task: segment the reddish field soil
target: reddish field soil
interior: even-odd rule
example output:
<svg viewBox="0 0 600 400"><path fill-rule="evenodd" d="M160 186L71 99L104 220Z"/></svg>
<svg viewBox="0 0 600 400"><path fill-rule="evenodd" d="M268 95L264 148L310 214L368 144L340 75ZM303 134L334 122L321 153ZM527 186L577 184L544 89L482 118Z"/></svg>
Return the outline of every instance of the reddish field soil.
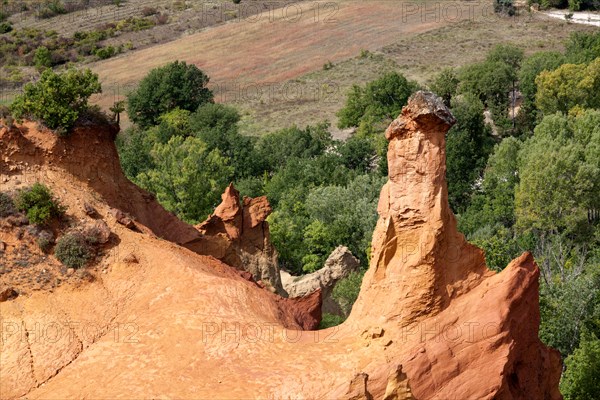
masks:
<svg viewBox="0 0 600 400"><path fill-rule="evenodd" d="M98 102L104 106L111 105L115 97L127 92L151 69L177 59L196 64L211 76L211 84L217 92L225 90L230 92L253 85L261 85L282 82L321 68L328 61L334 62L355 56L363 49L373 51L409 35L427 31L465 19L472 18L467 10L475 10L475 16L482 13L480 4L466 1L457 1L452 3L465 10L460 17L444 18L442 14L425 16L417 9L407 9L409 3L399 3L391 1L342 1L333 2L303 2L245 18L242 11L238 19L171 42L132 52L116 58L94 64L92 68L100 75L105 90Z"/></svg>

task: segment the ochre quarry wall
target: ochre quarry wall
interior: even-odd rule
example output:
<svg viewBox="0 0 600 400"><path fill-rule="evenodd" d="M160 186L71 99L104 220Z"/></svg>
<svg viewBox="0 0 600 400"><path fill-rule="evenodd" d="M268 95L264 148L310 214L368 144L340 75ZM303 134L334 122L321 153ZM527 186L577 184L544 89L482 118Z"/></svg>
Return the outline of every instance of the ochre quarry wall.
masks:
<svg viewBox="0 0 600 400"><path fill-rule="evenodd" d="M359 298L348 320L340 326L322 331L304 331L282 304L280 297L244 278L234 268L147 233L132 231L106 217L112 231L119 239L116 256L103 259L104 272L94 282L78 287L62 286L51 292L41 292L0 303L1 324L4 328L0 350L0 396L4 399L132 398L225 399L429 399L446 400L517 399L561 399L558 387L561 369L559 353L543 345L538 338L539 318L538 269L530 253L523 254L498 275L486 268L482 251L464 241L448 205L445 178L445 135L455 120L439 99L430 93L418 92L388 130L390 179L382 190L370 268L365 277ZM94 198L99 190L92 182L83 190L65 189L64 197ZM35 326L47 327L53 322L71 327L57 340ZM121 256L133 243L137 264ZM16 155L5 153L7 146L2 144L2 159ZM103 191L106 198L113 196L108 185ZM101 214L106 214L109 207L98 207Z"/></svg>

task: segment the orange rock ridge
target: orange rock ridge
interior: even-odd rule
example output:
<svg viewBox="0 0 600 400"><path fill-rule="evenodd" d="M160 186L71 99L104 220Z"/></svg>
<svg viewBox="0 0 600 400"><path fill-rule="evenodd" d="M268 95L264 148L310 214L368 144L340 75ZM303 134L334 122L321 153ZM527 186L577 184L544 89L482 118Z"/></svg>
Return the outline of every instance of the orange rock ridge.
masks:
<svg viewBox="0 0 600 400"><path fill-rule="evenodd" d="M440 100L430 93L418 92L388 130L390 179L381 192L378 223L374 234L371 265L365 277L359 297L347 321L339 327L317 332L302 331L296 321L283 322L292 314L279 304L281 298L245 279L224 263L109 221L110 229L120 238L119 256L103 260L108 272L82 288L61 287L53 293L37 293L0 304L1 318L4 329L0 350L0 398L174 398L389 399L561 399L558 387L561 369L559 353L543 345L538 338L539 318L538 269L530 253L523 254L498 275L486 268L482 251L465 241L448 206L445 176L445 135L455 120ZM214 229L230 238L240 237L240 229L259 227L268 211L262 200L239 203L231 187L214 215L219 217L202 225L200 231ZM89 322L99 327L86 335L75 324L71 330L76 340L35 340L35 324L47 325L54 321ZM101 193L104 202L115 208L111 185L121 179L105 174L100 185L91 181L84 191L67 188L65 196L80 196L82 201ZM150 227L155 234L181 244L203 237L174 222L165 225L170 236L136 214L134 203L126 211ZM124 262L132 247L137 264ZM108 205L96 204L100 214L108 215ZM2 159L13 156L1 142ZM71 176L59 168L54 175ZM245 208L255 217L246 219ZM6 139L6 131L0 131L0 138Z"/></svg>

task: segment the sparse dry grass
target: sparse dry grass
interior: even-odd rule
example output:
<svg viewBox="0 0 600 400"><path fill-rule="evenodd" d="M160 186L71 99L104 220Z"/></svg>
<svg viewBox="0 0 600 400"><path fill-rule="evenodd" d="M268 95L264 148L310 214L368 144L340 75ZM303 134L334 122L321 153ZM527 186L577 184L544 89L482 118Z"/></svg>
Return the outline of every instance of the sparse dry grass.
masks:
<svg viewBox="0 0 600 400"><path fill-rule="evenodd" d="M482 60L493 46L500 43L512 43L523 48L528 55L537 51L563 50L564 43L573 31L590 31L595 28L547 19L538 14L522 16L518 18L505 18L493 15L480 20L466 20L425 32L407 35L379 49L372 58L366 60L356 57L337 64L334 68L326 71L321 69L288 82L280 83L279 88L288 85L299 86L295 92L312 94L320 84L326 84L336 89L315 99L311 96L295 97L274 96L270 101L258 101L250 96L234 102L245 114L243 119L247 124L242 126L242 131L247 134L258 134L278 129L291 124L302 126L324 120L332 122L334 135L337 121L335 114L344 104L347 91L353 83L364 84L384 72L396 70L424 85L445 67L459 67Z"/></svg>
<svg viewBox="0 0 600 400"><path fill-rule="evenodd" d="M395 41L400 37L411 35L440 27L449 22L443 20L422 22L420 15L410 15L403 22L404 9L396 1L372 1L340 0L333 3L299 2L295 6L260 14L251 18L233 21L171 42L132 52L116 58L94 64L92 68L99 73L105 88L105 94L97 100L104 106L111 104L117 91L121 94L137 82L151 69L177 59L196 64L208 73L211 78L213 87L243 87L283 82L319 69L328 61L336 62L353 57L362 49L375 50ZM336 4L337 12L332 16L333 9L323 9L324 4ZM287 19L283 10L288 10ZM462 0L458 3L468 3Z"/></svg>
<svg viewBox="0 0 600 400"><path fill-rule="evenodd" d="M332 9L316 9L326 3L300 2L294 6L235 20L191 35L136 51L91 65L103 81L104 93L93 100L106 108L133 88L149 70L174 60L184 60L197 65L208 73L218 101L235 104L243 113L243 133L256 135L292 124L304 125L326 120L336 123L335 113L343 104L347 90L354 83L363 84L385 71L396 70L424 84L445 66L458 67L482 59L490 48L497 43L514 43L523 47L527 52L561 49L564 41L572 31L594 29L589 27L544 18L538 14L524 14L516 18L500 17L490 12L485 3L462 0L445 3L431 14L422 14L423 9L406 9L417 4L412 2L337 0L337 12L331 15ZM446 4L452 4L462 10L461 15L444 18ZM376 53L377 57L363 58L357 57L363 49ZM334 68L323 70L323 64L333 62ZM298 20L290 21L293 15L299 15ZM286 20L283 10L289 12Z"/></svg>

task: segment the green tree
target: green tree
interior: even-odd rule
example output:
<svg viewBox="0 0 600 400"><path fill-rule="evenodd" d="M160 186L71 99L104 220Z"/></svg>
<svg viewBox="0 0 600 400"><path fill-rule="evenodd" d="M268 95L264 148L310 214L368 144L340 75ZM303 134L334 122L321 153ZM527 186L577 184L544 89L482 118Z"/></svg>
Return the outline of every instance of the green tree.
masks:
<svg viewBox="0 0 600 400"><path fill-rule="evenodd" d="M587 400L600 398L600 341L596 335L589 333L583 335L580 347L565 361L566 366L566 370L561 380L560 389L566 400Z"/></svg>
<svg viewBox="0 0 600 400"><path fill-rule="evenodd" d="M449 197L449 201L454 211L458 213L465 211L474 192L474 185L477 179L481 177L489 155L493 148L493 142L490 135L490 130L485 123L483 114L484 108L480 100L474 94L468 94L455 98L452 102L452 110L458 122L448 133L446 146L447 160L447 175Z"/></svg>
<svg viewBox="0 0 600 400"><path fill-rule="evenodd" d="M278 203L291 195L296 198L290 200L290 204L294 204L296 200L303 202L309 192L313 187L332 185L346 185L354 174L344 166L340 156L336 154L328 153L315 156L302 158L295 156L289 158L284 165L271 174L267 171L265 171L268 178L264 186L265 193L272 205L276 207Z"/></svg>
<svg viewBox="0 0 600 400"><path fill-rule="evenodd" d="M221 104L207 103L198 108L199 109L190 116L190 129L194 135L206 143L210 149L218 149L222 155L228 158L232 167L234 168L234 180L237 182L242 179L261 173L261 161L254 151L255 139L251 137L241 135L238 131L239 114L235 108Z"/></svg>
<svg viewBox="0 0 600 400"><path fill-rule="evenodd" d="M451 68L445 68L434 80L431 84L430 87L432 91L442 98L446 106L450 107L452 98L456 95L460 81L459 82L458 76L455 70Z"/></svg>
<svg viewBox="0 0 600 400"><path fill-rule="evenodd" d="M475 94L491 112L496 126L503 129L508 128L509 124L508 114L510 102L510 93L513 89L515 80L515 71L512 66L503 61L496 61L488 60L482 63L474 64L463 68L459 74L460 83L458 92L463 94L470 93Z"/></svg>
<svg viewBox="0 0 600 400"><path fill-rule="evenodd" d="M498 144L489 159L485 170L481 190L476 193L469 207L459 218L459 228L468 235L474 234L480 228L491 229L499 225L506 228L512 228L515 222L514 202L515 189L519 182L518 163L518 156L522 143L516 138L508 137ZM487 238L492 235L482 235Z"/></svg>
<svg viewBox="0 0 600 400"><path fill-rule="evenodd" d="M558 52L537 52L524 60L518 74L519 87L523 97L523 102L518 116L520 128L526 132L532 133L538 118L538 110L535 103L536 101L537 88L536 79L539 74L545 71L552 71L558 68L565 63L565 59L564 55Z"/></svg>
<svg viewBox="0 0 600 400"><path fill-rule="evenodd" d="M566 44L566 57L568 62L576 64L584 63L588 63L599 57L600 57L600 32L573 32Z"/></svg>
<svg viewBox="0 0 600 400"><path fill-rule="evenodd" d="M121 167L126 176L136 183L138 175L155 167L150 153L154 143L149 139L146 131L138 127L131 127L117 136L116 143L119 155Z"/></svg>
<svg viewBox="0 0 600 400"><path fill-rule="evenodd" d="M518 80L523 97L528 101L535 102L537 90L536 79L541 72L548 71L552 71L560 67L565 61L565 56L558 52L544 51L546 52L537 52L525 59L519 71Z"/></svg>
<svg viewBox="0 0 600 400"><path fill-rule="evenodd" d="M370 172L373 168L374 159L377 157L377 144L373 137L365 137L353 136L344 142L339 144L336 149L340 156L344 165L346 168L364 173Z"/></svg>
<svg viewBox="0 0 600 400"><path fill-rule="evenodd" d="M339 121L338 126L344 128L359 126L363 119L370 116L378 120L393 120L398 116L408 99L414 92L418 90L418 84L405 78L402 74L391 72L367 84L365 88L354 85L348 95L345 107L338 112Z"/></svg>
<svg viewBox="0 0 600 400"><path fill-rule="evenodd" d="M536 96L536 106L546 115L552 114L557 112L568 113L575 108L596 108L600 107L600 57L588 65L584 64L565 64L553 71L545 71L540 73L536 79L536 84L538 88Z"/></svg>
<svg viewBox="0 0 600 400"><path fill-rule="evenodd" d="M150 153L155 167L139 175L138 180L141 186L154 193L161 204L187 222L196 223L203 220L212 212L219 201L220 195L230 181L234 169L228 165L228 160L222 156L218 150L209 151L207 145L198 138L174 136L165 144L156 143Z"/></svg>
<svg viewBox="0 0 600 400"><path fill-rule="evenodd" d="M146 127L157 124L161 115L176 108L193 112L201 105L213 101L213 92L206 87L209 81L209 77L194 65L183 62L175 61L164 66L151 70L147 76L140 82L139 87L128 95L127 102L127 108L130 119L141 126Z"/></svg>
<svg viewBox="0 0 600 400"><path fill-rule="evenodd" d="M498 44L491 49L488 53L486 59L490 62L502 62L506 64L512 68L513 72L513 76L516 77L524 58L524 51L519 47L512 44Z"/></svg>
<svg viewBox="0 0 600 400"><path fill-rule="evenodd" d="M48 68L52 66L52 56L51 52L48 48L44 46L39 46L34 53L34 58L33 60L36 67L41 70Z"/></svg>
<svg viewBox="0 0 600 400"><path fill-rule="evenodd" d="M157 125L147 128L146 131L148 136L148 140L152 143L159 143L166 144L172 137L177 136L187 137L192 135L192 130L190 120L191 112L183 109L176 108L163 114L158 118Z"/></svg>
<svg viewBox="0 0 600 400"><path fill-rule="evenodd" d="M519 169L520 183L517 188L515 198L517 225L520 231L535 230L542 232L569 233L581 241L589 239L593 226L589 220L589 210L598 206L597 193L600 188L600 166L597 158L600 153L600 135L594 124L600 117L597 111L588 111L576 117L557 115L546 116L536 128L533 137L526 142L520 153Z"/></svg>
<svg viewBox="0 0 600 400"><path fill-rule="evenodd" d="M288 269L297 273L314 271L321 268L329 255L338 245L346 245L365 265L367 261L367 252L377 218L376 212L379 192L385 179L374 175L360 175L345 185L327 184L314 185L304 200L301 194L310 185L306 184L298 186L294 184L279 203L270 221L273 241L280 254L280 259Z"/></svg>
<svg viewBox="0 0 600 400"><path fill-rule="evenodd" d="M565 64L553 71L544 71L540 73L536 79L536 84L538 88L536 96L536 105L544 114L548 115L557 112L568 113L570 109L585 102L586 94L578 84L585 78L585 65Z"/></svg>
<svg viewBox="0 0 600 400"><path fill-rule="evenodd" d="M284 166L294 158L310 158L322 155L325 151L332 143L331 135L328 130L329 125L325 123L313 126L309 126L304 129L293 127L285 129L272 133L261 136L256 143L256 150L258 159L264 163L263 169L269 171L275 171Z"/></svg>
<svg viewBox="0 0 600 400"><path fill-rule="evenodd" d="M81 113L87 109L89 97L93 94L101 92L101 87L97 76L88 69L82 71L71 69L63 73L58 74L47 68L42 74L38 82L26 84L22 95L16 97L11 106L11 111L16 118L29 117L39 119L51 129L61 128L70 129Z"/></svg>
<svg viewBox="0 0 600 400"><path fill-rule="evenodd" d="M575 245L566 238L559 236L547 236L539 239L535 256L541 271L541 298L540 307L542 322L540 328L540 337L544 343L559 350L564 357L570 356L579 344L581 331L597 329L600 318L600 278L597 268L587 259L586 249L580 245Z"/></svg>

